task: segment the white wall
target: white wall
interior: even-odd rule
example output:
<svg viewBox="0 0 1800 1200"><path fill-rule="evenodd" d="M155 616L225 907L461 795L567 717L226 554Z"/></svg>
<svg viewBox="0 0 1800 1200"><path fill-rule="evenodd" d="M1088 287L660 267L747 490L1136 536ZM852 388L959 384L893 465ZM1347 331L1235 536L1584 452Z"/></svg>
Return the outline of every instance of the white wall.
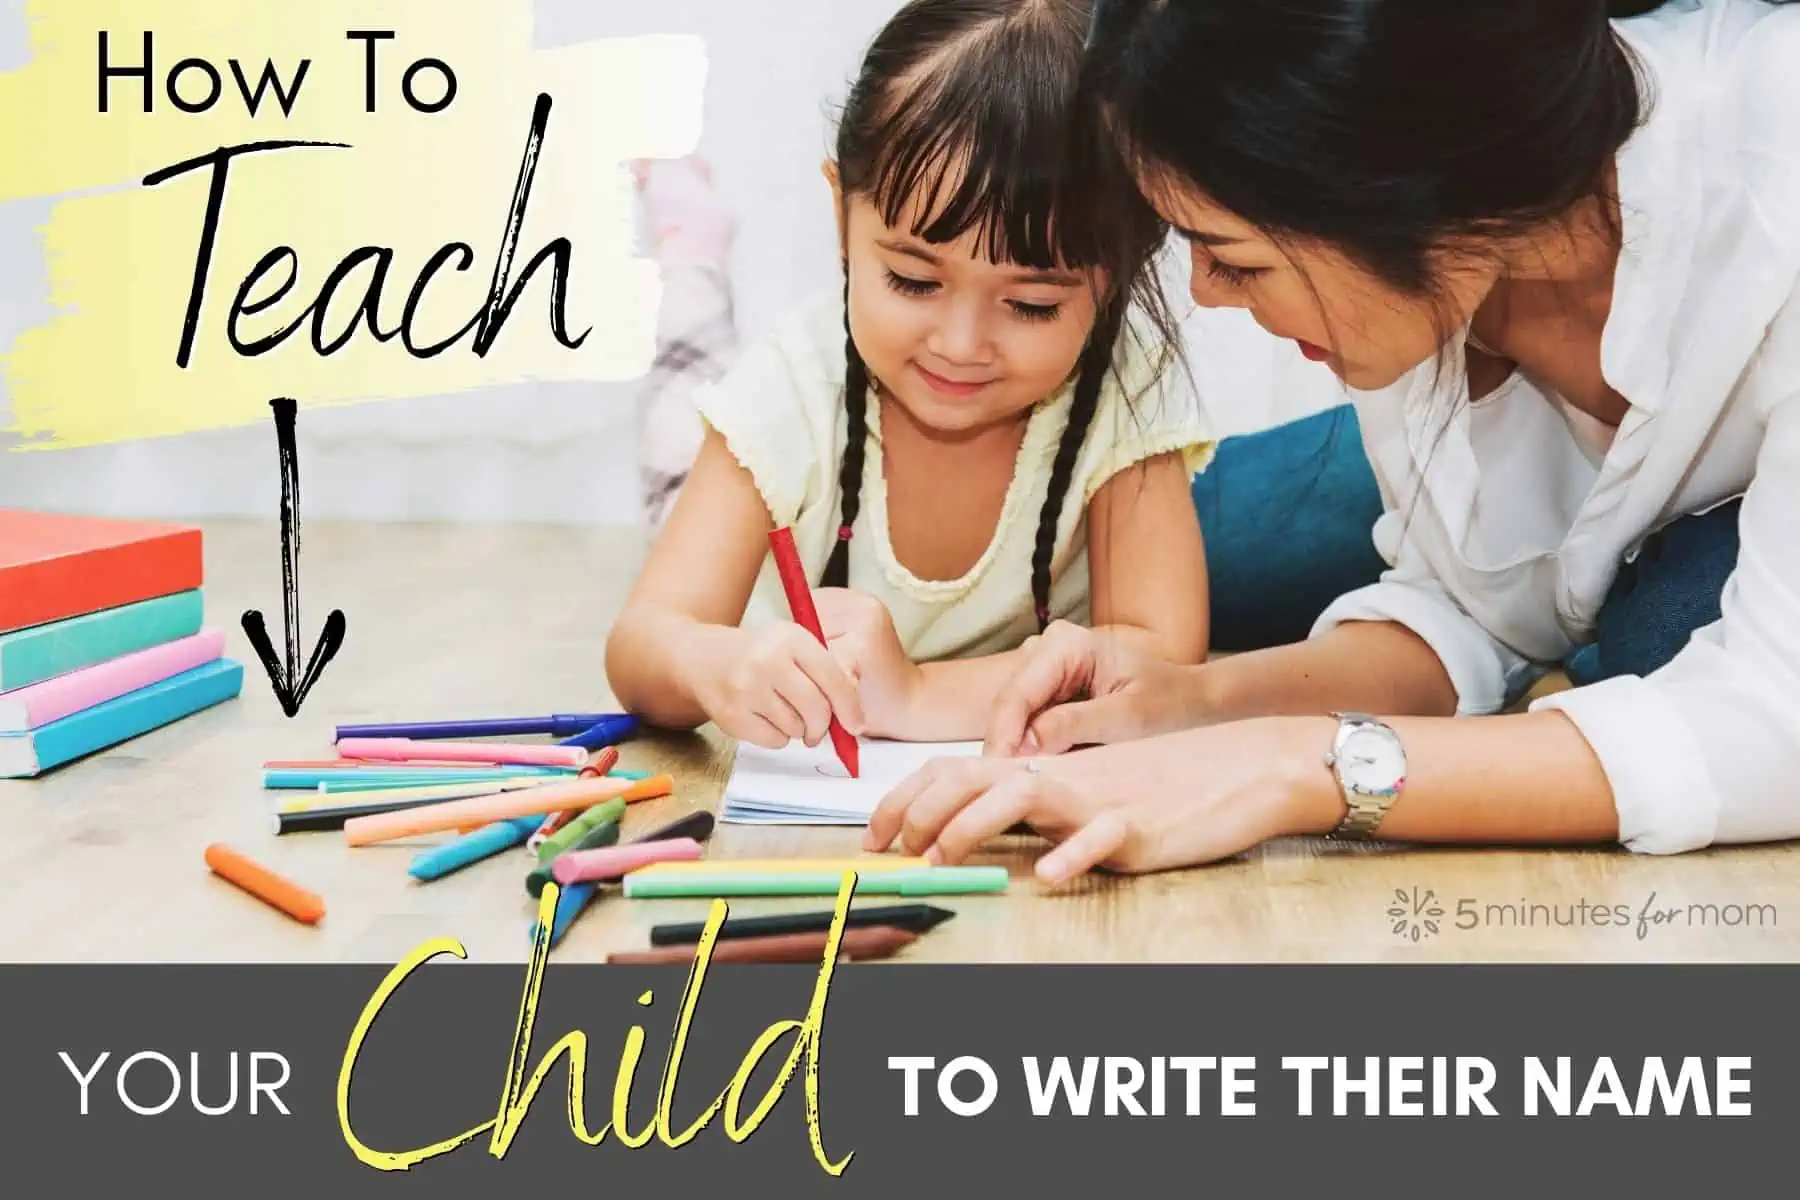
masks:
<svg viewBox="0 0 1800 1200"><path fill-rule="evenodd" d="M537 41L544 46L643 33L687 33L703 37L710 57L702 152L714 163L718 183L741 218L733 266L740 330L753 338L786 306L837 277L828 194L818 168L830 139L830 116L868 39L897 6L896 0L537 0ZM633 386L539 385L302 412L298 424L304 507L308 517L392 520L526 520L630 523L636 521ZM223 515L274 516L278 487L271 430L259 427L59 452L0 453L0 505L195 518ZM1204 338L1195 345L1209 393L1231 401L1209 403L1223 431L1247 428L1319 406L1318 379L1304 387L1272 384L1266 372L1272 348L1236 316L1223 318L1230 336ZM20 331L45 319L45 268L33 231L49 208L48 200L0 205L0 353ZM0 69L21 64L27 53L21 0L0 0Z"/></svg>

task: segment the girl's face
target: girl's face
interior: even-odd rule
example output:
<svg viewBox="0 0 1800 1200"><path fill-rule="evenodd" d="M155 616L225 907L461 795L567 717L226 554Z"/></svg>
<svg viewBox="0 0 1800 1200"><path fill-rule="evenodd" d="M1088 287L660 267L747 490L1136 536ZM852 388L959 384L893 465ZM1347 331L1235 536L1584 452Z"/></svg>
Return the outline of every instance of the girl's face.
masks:
<svg viewBox="0 0 1800 1200"><path fill-rule="evenodd" d="M1430 299L1398 291L1332 248L1312 245L1279 245L1190 187L1168 187L1159 182L1145 191L1164 218L1189 242L1192 261L1191 295L1200 306L1246 308L1261 327L1273 335L1295 341L1307 358L1326 364L1348 386L1361 390L1383 389L1437 353L1443 341L1440 332L1466 323L1495 284L1499 268L1479 260L1438 271L1438 292Z"/></svg>
<svg viewBox="0 0 1800 1200"><path fill-rule="evenodd" d="M932 245L911 235L913 213L903 214L900 228L886 226L878 209L864 197L851 196L842 232L850 279L848 308L852 337L873 379L921 425L948 433L966 433L1016 418L1070 379L1096 318L1092 273L1046 272L984 260L978 230L951 244Z"/></svg>

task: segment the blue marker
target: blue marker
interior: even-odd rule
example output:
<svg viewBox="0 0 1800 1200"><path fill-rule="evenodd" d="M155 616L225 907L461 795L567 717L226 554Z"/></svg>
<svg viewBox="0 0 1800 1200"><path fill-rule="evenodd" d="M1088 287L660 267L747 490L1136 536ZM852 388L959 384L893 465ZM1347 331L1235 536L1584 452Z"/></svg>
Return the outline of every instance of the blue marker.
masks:
<svg viewBox="0 0 1800 1200"><path fill-rule="evenodd" d="M598 891L599 883L590 881L573 884L559 890L551 928L550 945L554 946L560 942L577 916L582 912ZM534 940L539 936L540 926L535 920L529 928L529 936Z"/></svg>
<svg viewBox="0 0 1800 1200"><path fill-rule="evenodd" d="M639 728L639 718L625 714L603 716L593 724L572 736L566 737L557 744L567 746L577 746L592 751L616 744L635 736Z"/></svg>
<svg viewBox="0 0 1800 1200"><path fill-rule="evenodd" d="M409 866L409 872L414 878L424 881L434 880L526 841L542 822L542 816L530 816L492 823L441 846L418 853Z"/></svg>

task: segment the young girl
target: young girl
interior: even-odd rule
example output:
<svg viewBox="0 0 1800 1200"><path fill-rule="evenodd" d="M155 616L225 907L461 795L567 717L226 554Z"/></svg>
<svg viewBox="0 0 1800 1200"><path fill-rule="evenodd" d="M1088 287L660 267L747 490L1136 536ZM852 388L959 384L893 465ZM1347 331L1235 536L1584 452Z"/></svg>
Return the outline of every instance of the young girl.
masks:
<svg viewBox="0 0 1800 1200"><path fill-rule="evenodd" d="M1151 262L1164 230L1120 164L1097 148L1076 149L1068 134L1089 7L1085 0L912 0L875 39L841 117L835 154L826 164L846 273L842 291L802 312L695 395L704 430L699 454L607 645L607 670L617 700L655 725L689 728L713 720L729 735L769 748L822 741L834 715L856 735L922 741L976 739L1023 642L1056 618L1108 626L1170 661L1198 662L1207 646L1205 557L1189 485L1212 445L1191 393L1179 388ZM791 620L766 537L776 526L790 526L811 579L829 650Z"/></svg>

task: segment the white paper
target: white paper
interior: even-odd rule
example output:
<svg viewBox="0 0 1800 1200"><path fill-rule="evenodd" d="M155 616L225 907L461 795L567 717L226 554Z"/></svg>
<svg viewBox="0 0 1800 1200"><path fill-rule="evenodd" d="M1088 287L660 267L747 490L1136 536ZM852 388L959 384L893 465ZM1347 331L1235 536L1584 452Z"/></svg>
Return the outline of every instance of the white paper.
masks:
<svg viewBox="0 0 1800 1200"><path fill-rule="evenodd" d="M798 740L775 752L741 742L726 788L720 818L727 823L864 826L884 795L919 768L935 758L980 756L982 742L926 743L861 740L858 778L850 779L836 755L829 738L811 750Z"/></svg>

